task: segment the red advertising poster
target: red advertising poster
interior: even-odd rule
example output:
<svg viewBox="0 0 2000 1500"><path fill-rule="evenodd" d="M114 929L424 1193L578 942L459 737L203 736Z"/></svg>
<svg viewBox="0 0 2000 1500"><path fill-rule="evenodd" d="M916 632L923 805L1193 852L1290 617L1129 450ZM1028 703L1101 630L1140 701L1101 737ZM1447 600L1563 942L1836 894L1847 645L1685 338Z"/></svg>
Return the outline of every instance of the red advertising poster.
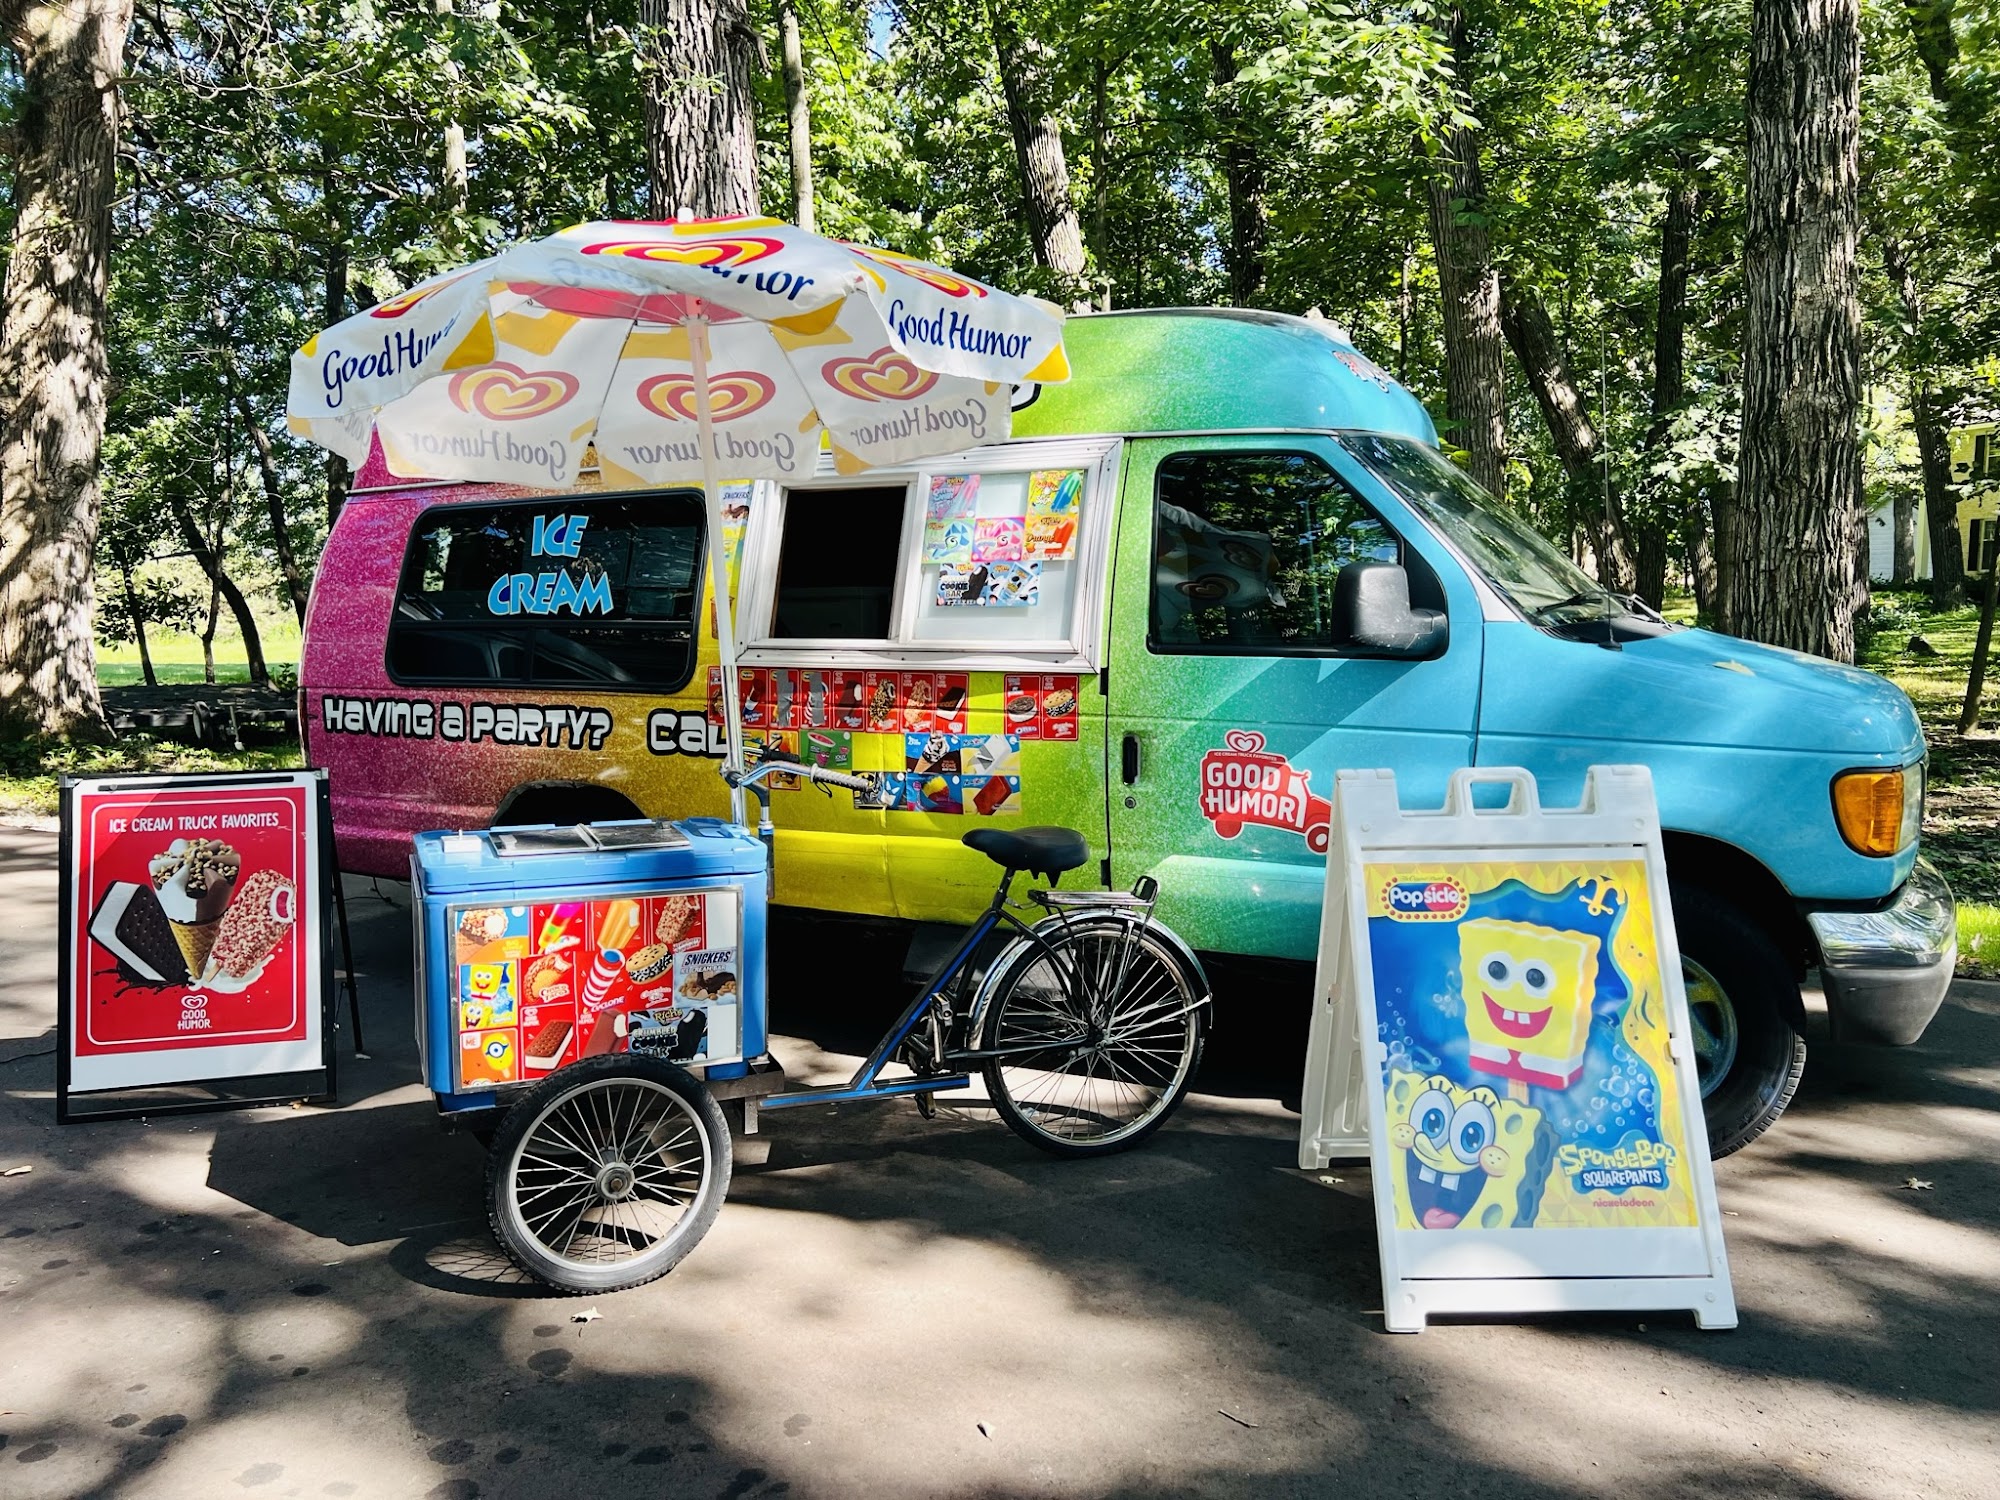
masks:
<svg viewBox="0 0 2000 1500"><path fill-rule="evenodd" d="M77 1093L316 1071L324 1067L322 927L325 884L320 865L322 779L315 772L251 777L167 777L72 783L65 788L66 934L64 1003L66 1088Z"/></svg>
<svg viewBox="0 0 2000 1500"><path fill-rule="evenodd" d="M453 908L458 1089L469 1092L535 1079L583 1057L633 1050L651 1051L675 1061L720 1062L741 1057L740 1020L737 1009L738 912L735 892L711 890L578 901Z"/></svg>

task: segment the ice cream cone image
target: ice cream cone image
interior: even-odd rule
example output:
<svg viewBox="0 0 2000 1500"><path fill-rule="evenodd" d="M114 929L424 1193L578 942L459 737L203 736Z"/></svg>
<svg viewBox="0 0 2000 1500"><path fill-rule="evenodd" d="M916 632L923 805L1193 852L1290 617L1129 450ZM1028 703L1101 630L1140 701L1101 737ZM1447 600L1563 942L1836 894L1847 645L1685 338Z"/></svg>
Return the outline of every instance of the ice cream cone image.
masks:
<svg viewBox="0 0 2000 1500"><path fill-rule="evenodd" d="M156 895L191 975L203 975L241 869L240 855L233 847L212 839L177 840L149 862L149 876Z"/></svg>

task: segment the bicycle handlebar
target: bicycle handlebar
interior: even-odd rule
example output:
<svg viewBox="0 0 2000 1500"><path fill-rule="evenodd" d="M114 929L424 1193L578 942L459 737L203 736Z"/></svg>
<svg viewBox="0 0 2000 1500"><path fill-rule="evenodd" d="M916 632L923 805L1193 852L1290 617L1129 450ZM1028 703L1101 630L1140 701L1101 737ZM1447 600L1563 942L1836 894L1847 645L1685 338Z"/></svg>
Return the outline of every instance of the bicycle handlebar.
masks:
<svg viewBox="0 0 2000 1500"><path fill-rule="evenodd" d="M767 752L762 754L754 767L746 771L723 770L724 780L733 787L747 789L775 774L793 775L808 780L849 790L871 798L880 794L880 782L878 777L853 775Z"/></svg>

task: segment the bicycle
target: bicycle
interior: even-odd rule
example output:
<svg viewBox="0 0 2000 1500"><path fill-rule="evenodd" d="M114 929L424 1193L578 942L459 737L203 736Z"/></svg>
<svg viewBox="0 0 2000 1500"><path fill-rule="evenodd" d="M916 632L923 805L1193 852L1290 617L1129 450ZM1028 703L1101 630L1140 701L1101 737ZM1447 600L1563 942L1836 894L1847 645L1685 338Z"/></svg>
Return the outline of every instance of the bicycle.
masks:
<svg viewBox="0 0 2000 1500"><path fill-rule="evenodd" d="M938 1095L969 1087L974 1071L982 1075L990 1104L1016 1135L1056 1157L1093 1157L1129 1149L1155 1133L1186 1098L1202 1055L1212 1001L1206 978L1191 949L1153 916L1158 883L1144 876L1131 891L1060 891L1060 878L1089 860L1087 840L1071 828L975 829L961 840L1002 867L995 895L950 955L845 1084L761 1094L738 1089L763 1111L910 1095L928 1118ZM629 1037L630 1053L586 1059L550 1075L509 1111L492 1142L487 1175L489 1215L496 1238L523 1270L567 1292L607 1292L644 1284L670 1271L705 1235L726 1196L732 1168L731 1136L713 1089L685 1069L652 1054L644 1029ZM778 774L854 792L859 806L886 806L881 777L837 771L766 753L748 770L725 769L725 779L758 798L760 836L774 849L768 780ZM1049 881L1027 895L1045 913L1031 924L1016 914L1011 890L1020 874ZM990 937L1006 928L1007 942L985 965L978 960ZM909 1076L883 1078L892 1061Z"/></svg>

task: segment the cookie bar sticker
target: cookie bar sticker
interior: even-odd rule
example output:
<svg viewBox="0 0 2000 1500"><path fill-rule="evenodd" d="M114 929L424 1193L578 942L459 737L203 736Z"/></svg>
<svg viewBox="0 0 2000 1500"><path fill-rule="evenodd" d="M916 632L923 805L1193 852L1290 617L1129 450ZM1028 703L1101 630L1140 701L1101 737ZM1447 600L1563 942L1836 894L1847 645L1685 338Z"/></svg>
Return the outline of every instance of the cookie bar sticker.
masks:
<svg viewBox="0 0 2000 1500"><path fill-rule="evenodd" d="M1235 839L1247 824L1289 831L1303 836L1312 853L1325 853L1330 841L1331 803L1309 792L1309 772L1292 766L1285 756L1265 750L1265 737L1257 731L1231 730L1225 736L1225 748L1206 751L1200 766L1200 808L1220 838Z"/></svg>

